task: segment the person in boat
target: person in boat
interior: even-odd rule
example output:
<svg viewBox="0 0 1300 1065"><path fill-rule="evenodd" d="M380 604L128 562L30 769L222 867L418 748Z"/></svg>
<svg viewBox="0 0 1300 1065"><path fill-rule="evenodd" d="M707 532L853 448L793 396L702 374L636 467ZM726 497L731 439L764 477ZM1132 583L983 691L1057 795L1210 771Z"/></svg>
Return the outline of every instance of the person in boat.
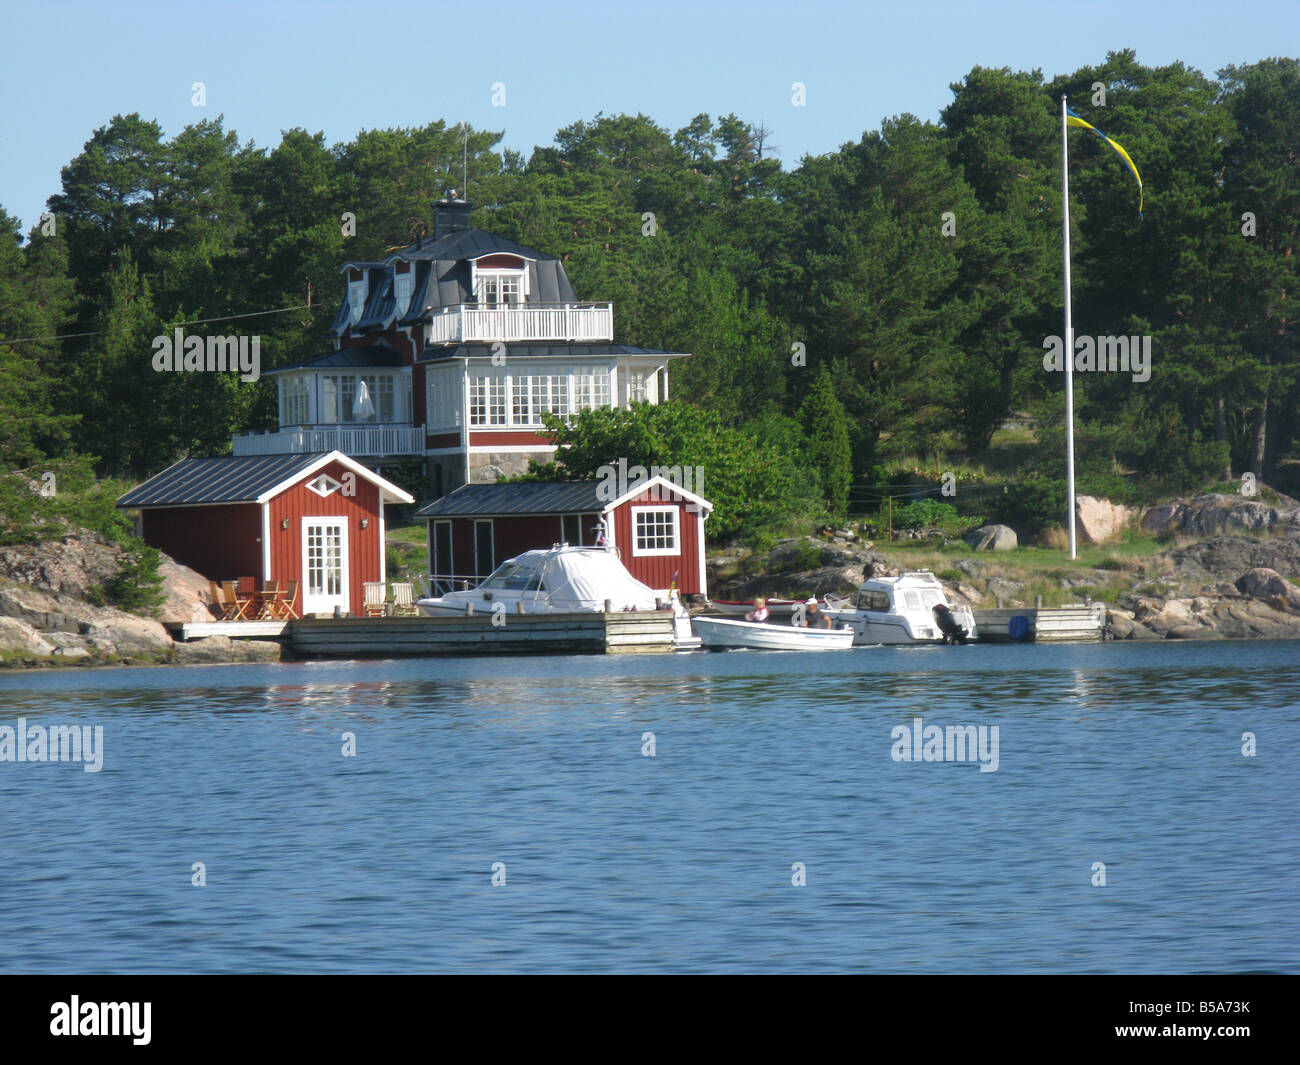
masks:
<svg viewBox="0 0 1300 1065"><path fill-rule="evenodd" d="M944 645L955 644L965 644L967 640L967 630L959 624L949 607L942 604L936 604L932 609L938 627L943 635L943 641Z"/></svg>
<svg viewBox="0 0 1300 1065"><path fill-rule="evenodd" d="M766 605L766 601L765 597L756 597L754 601L754 609L746 613L745 620L750 622L761 623L766 622L769 616L769 611Z"/></svg>
<svg viewBox="0 0 1300 1065"><path fill-rule="evenodd" d="M805 602L806 609L802 626L810 628L832 628L831 618L822 612L815 597L809 597Z"/></svg>

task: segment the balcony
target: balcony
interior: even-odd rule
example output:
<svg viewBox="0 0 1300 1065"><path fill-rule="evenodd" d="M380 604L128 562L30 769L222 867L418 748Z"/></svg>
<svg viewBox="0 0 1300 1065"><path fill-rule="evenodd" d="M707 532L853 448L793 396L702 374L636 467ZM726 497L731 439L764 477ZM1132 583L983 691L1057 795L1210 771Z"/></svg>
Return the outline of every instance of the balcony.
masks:
<svg viewBox="0 0 1300 1065"><path fill-rule="evenodd" d="M426 334L428 344L447 344L497 342L611 342L613 337L612 304L548 304L530 303L496 307L483 307L467 304L445 308L434 314Z"/></svg>
<svg viewBox="0 0 1300 1065"><path fill-rule="evenodd" d="M338 450L352 457L388 457L400 455L423 455L425 451L425 431L423 426L414 426L408 423L337 425L299 427L235 436L233 440L233 453L236 457L266 455L314 453Z"/></svg>

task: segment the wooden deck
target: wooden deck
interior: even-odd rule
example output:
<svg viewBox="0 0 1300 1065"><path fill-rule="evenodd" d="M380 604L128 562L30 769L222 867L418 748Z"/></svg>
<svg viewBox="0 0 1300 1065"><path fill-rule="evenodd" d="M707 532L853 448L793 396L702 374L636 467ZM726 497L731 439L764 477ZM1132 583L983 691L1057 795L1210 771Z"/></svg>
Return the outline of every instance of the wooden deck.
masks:
<svg viewBox="0 0 1300 1065"><path fill-rule="evenodd" d="M185 641L219 635L234 638L280 638L289 621L283 620L277 621L244 621L185 623L163 623L174 640Z"/></svg>
<svg viewBox="0 0 1300 1065"><path fill-rule="evenodd" d="M523 653L660 653L673 651L673 617L667 612L507 615L494 625L492 614L439 617L308 619L290 622L285 637L294 654L305 657L373 657Z"/></svg>
<svg viewBox="0 0 1300 1065"><path fill-rule="evenodd" d="M1013 642L1010 632L1011 619L1018 616L1027 619L1028 633L1024 642L1095 642L1104 639L1106 616L1106 604L1095 602L1089 605L1074 604L1053 608L1024 607L1020 608L974 609L973 612L980 642Z"/></svg>

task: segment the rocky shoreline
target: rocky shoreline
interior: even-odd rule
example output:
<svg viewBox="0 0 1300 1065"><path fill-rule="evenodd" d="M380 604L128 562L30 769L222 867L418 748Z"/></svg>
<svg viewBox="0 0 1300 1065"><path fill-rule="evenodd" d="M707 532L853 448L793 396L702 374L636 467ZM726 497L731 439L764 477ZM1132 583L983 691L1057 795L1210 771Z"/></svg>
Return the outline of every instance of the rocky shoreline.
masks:
<svg viewBox="0 0 1300 1065"><path fill-rule="evenodd" d="M100 603L106 585L118 576L123 559L121 550L97 534L81 532L39 544L0 547L0 666L14 668L126 665L195 664L280 661L283 647L277 642L216 636L185 642L172 640L163 622L212 621L207 580L164 555L160 568L165 599L156 618L143 617Z"/></svg>
<svg viewBox="0 0 1300 1065"><path fill-rule="evenodd" d="M1110 635L1118 639L1300 638L1300 587L1284 574L1300 574L1300 506L1282 496L1278 507L1227 496L1212 495L1165 504L1127 517L1149 534L1184 540L1150 556L1125 558L1118 554L1101 568L1066 562L1049 572L1058 589L1107 602ZM852 595L862 580L877 576L895 576L916 566L903 555L859 539L851 529L825 530L822 536L782 541L763 556L740 550L719 554L709 561L709 589L715 599L748 600L757 595L791 598L825 594ZM975 607L1025 607L1034 603L1030 590L1036 573L1016 561L1014 532L1004 527L984 527L966 538L976 554L953 555L942 572L934 567L951 601ZM959 545L935 532L931 541L936 552ZM1124 527L1116 524L1111 535L1121 535Z"/></svg>

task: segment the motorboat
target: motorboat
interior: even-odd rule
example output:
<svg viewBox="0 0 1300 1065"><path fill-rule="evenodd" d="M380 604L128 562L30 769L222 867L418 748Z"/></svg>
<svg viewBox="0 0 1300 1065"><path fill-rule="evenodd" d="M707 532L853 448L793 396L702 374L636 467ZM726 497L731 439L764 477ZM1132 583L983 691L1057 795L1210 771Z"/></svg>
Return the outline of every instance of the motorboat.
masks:
<svg viewBox="0 0 1300 1065"><path fill-rule="evenodd" d="M418 599L416 605L422 615L432 617L467 614L471 611L493 614L501 603L508 615L672 610L674 618L675 645L681 650L700 647L700 640L691 633L689 614L674 589L665 596L632 577L612 548L555 544L549 549L530 550L505 561L472 589L452 591L441 596Z"/></svg>
<svg viewBox="0 0 1300 1065"><path fill-rule="evenodd" d="M731 649L796 650L838 650L851 648L855 641L855 630L845 627L836 629L801 627L790 624L757 623L722 617L697 617L691 619L694 630L706 648Z"/></svg>
<svg viewBox="0 0 1300 1065"><path fill-rule="evenodd" d="M834 621L849 626L854 632L854 645L948 643L978 639L973 612L965 605L953 606L948 600L938 579L928 570L906 572L900 576L867 580L860 587L854 600L826 595L824 613Z"/></svg>

